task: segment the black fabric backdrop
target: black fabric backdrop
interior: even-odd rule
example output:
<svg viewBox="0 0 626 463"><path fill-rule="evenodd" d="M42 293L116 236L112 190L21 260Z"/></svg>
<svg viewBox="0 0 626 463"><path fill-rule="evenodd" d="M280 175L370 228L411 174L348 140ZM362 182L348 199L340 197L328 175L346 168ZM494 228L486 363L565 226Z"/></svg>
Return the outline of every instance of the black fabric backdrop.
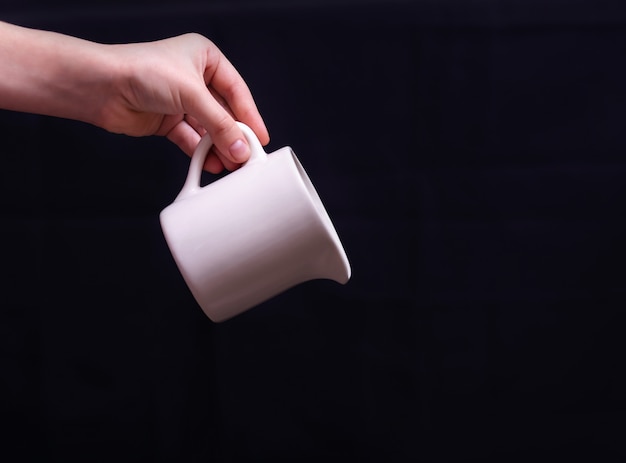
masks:
<svg viewBox="0 0 626 463"><path fill-rule="evenodd" d="M169 2L88 3L68 0L52 2L3 2L2 19L106 42L149 40L194 30L212 38L241 72L254 94L273 138L268 151L292 145L325 202L353 266L353 278L345 287L329 281L307 282L227 322L216 325L206 318L189 294L168 251L158 223L158 213L174 199L185 178L189 159L164 138L134 139L72 121L8 112L0 112L1 190L0 395L3 451L17 453L10 461L82 462L323 461L333 456L343 461L565 461L576 457L595 462L626 461L624 380L626 277L626 9L623 2L587 0L356 2Z"/></svg>

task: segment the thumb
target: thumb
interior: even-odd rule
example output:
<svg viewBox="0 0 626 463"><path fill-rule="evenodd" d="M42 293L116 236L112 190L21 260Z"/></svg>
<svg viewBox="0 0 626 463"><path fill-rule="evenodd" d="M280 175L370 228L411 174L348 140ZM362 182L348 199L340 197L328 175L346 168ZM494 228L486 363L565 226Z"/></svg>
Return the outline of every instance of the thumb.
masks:
<svg viewBox="0 0 626 463"><path fill-rule="evenodd" d="M191 99L187 109L187 113L195 118L205 129L209 134L217 150L231 161L237 164L247 161L250 156L250 148L246 139L242 131L231 114L213 97L207 88L203 86L202 91L198 92L196 97Z"/></svg>

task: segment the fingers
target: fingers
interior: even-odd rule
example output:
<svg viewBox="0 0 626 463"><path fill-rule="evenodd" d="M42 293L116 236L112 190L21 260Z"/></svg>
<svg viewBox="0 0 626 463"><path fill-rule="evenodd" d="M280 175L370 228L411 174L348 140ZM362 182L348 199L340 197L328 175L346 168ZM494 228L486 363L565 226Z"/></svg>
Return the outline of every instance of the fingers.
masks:
<svg viewBox="0 0 626 463"><path fill-rule="evenodd" d="M248 87L241 76L234 67L211 41L196 34L184 36L186 40L190 40L196 50L200 47L202 59L196 62L196 71L200 72L197 79L185 79L178 97L183 110L185 124L172 130L168 137L189 154L190 146L197 144L199 137L208 132L214 142L207 161L212 160L206 170L215 170L219 165L233 171L250 157L250 148L246 139L236 121L241 121L253 130L263 145L269 143L269 134Z"/></svg>
<svg viewBox="0 0 626 463"><path fill-rule="evenodd" d="M214 144L210 150L209 156L217 157L223 166L221 167L232 171L239 167L241 163L236 163L232 162L229 158L220 152ZM184 120L200 135L200 137L204 136L207 132L201 124L193 116L187 115ZM225 108L229 113L228 108Z"/></svg>
<svg viewBox="0 0 626 463"><path fill-rule="evenodd" d="M241 163L234 163L226 156L214 145L210 151L210 155L216 157L220 162L223 168L227 169L227 170L231 171L235 170L241 166Z"/></svg>
<svg viewBox="0 0 626 463"><path fill-rule="evenodd" d="M202 136L190 125L186 121L182 120L175 125L165 134L168 139L179 147L184 152L188 155L191 156L195 150Z"/></svg>
<svg viewBox="0 0 626 463"><path fill-rule="evenodd" d="M171 129L166 135L166 137L188 155L192 156L201 138L207 132L202 127L197 126L197 122L186 120L182 120ZM204 170L214 174L222 172L225 168L231 171L238 168L240 164L234 163L224 155L213 145L207 155L204 165Z"/></svg>
<svg viewBox="0 0 626 463"><path fill-rule="evenodd" d="M213 149L211 149L206 157L203 169L213 174L218 174L224 170L224 164L219 158L213 151Z"/></svg>
<svg viewBox="0 0 626 463"><path fill-rule="evenodd" d="M209 87L214 98L236 119L248 125L255 133L264 146L269 142L269 134L248 87L242 77L225 56L220 53L218 62L214 69L208 68L205 74L205 81Z"/></svg>
<svg viewBox="0 0 626 463"><path fill-rule="evenodd" d="M250 149L242 132L235 121L238 120L248 125L256 133L262 144L267 144L269 137L267 130L254 101L250 91L241 76L215 45L207 39L206 61L203 73L203 85L197 85L191 90L189 99L183 102L187 113L191 115L209 132L212 137L216 148L225 158L234 163L241 163L246 161L250 154Z"/></svg>
<svg viewBox="0 0 626 463"><path fill-rule="evenodd" d="M192 97L186 106L190 109L186 111L195 118L206 130L210 134L217 151L222 154L230 161L237 164L247 161L250 155L250 149L246 140L241 130L236 123L234 118L213 98L206 88L195 90L195 97Z"/></svg>
<svg viewBox="0 0 626 463"><path fill-rule="evenodd" d="M194 129L200 136L201 137L207 133L207 132L197 119L192 116L188 114L184 116L184 121Z"/></svg>

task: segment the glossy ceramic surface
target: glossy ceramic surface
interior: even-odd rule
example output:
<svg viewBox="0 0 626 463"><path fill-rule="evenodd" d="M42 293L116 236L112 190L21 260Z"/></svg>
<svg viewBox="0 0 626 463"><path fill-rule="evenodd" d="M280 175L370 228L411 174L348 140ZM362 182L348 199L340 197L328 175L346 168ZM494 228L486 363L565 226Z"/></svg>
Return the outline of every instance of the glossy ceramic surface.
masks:
<svg viewBox="0 0 626 463"><path fill-rule="evenodd" d="M252 150L251 159L237 170L205 186L200 186L200 177L204 161L212 143L208 135L202 139L192 158L186 182L176 200L161 212L160 219L163 232L171 252L181 273L197 302L209 318L216 322L223 321L251 308L300 283L314 279L330 279L344 284L350 279L351 271L347 257L336 231L312 183L291 148L285 147L267 155L252 130L240 123Z"/></svg>

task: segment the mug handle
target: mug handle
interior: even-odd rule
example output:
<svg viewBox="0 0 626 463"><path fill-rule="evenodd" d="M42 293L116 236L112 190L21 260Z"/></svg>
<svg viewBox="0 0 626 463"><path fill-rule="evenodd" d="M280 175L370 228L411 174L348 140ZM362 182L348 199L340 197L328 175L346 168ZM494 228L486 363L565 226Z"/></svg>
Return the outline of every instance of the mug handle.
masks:
<svg viewBox="0 0 626 463"><path fill-rule="evenodd" d="M213 142L208 132L201 139L192 156L188 173L186 180L182 188L175 201L186 198L196 193L202 189L200 185L201 176L206 158ZM250 158L241 167L256 162L265 160L267 155L258 139L252 130L246 125L240 122L236 122L244 134L250 147L251 153Z"/></svg>

